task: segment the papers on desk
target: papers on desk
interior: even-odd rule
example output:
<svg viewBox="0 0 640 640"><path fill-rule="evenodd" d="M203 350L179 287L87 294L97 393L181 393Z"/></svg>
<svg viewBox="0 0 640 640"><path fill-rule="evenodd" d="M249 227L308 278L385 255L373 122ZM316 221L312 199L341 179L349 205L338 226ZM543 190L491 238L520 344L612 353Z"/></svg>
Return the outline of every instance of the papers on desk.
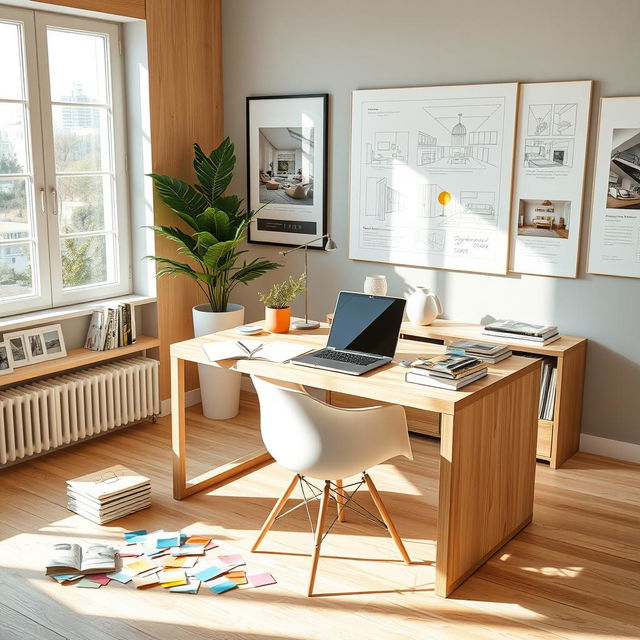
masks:
<svg viewBox="0 0 640 640"><path fill-rule="evenodd" d="M243 339L218 342L203 343L203 349L210 361L215 362L228 359L247 359L264 360L279 363L283 363L295 357L299 356L312 350L308 345L302 345L284 341L277 341L264 343L254 340Z"/></svg>

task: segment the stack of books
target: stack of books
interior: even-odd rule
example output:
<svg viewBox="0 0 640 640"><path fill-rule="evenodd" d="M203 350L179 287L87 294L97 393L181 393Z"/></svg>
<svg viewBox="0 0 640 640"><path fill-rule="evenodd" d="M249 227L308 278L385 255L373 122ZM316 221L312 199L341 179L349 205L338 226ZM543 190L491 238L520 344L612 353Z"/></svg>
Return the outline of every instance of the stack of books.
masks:
<svg viewBox="0 0 640 640"><path fill-rule="evenodd" d="M539 419L553 420L554 413L557 379L557 369L551 363L545 362L542 369L541 380L539 404Z"/></svg>
<svg viewBox="0 0 640 640"><path fill-rule="evenodd" d="M85 343L85 348L97 351L109 350L135 343L136 339L135 318L132 307L129 303L120 303L116 305L102 307L93 311Z"/></svg>
<svg viewBox="0 0 640 640"><path fill-rule="evenodd" d="M511 356L512 352L508 346L494 344L485 342L465 340L459 340L447 345L447 352L456 355L465 355L474 357L486 363L495 364Z"/></svg>
<svg viewBox="0 0 640 640"><path fill-rule="evenodd" d="M493 322L485 326L483 331L483 335L498 337L508 340L513 343L545 345L551 343L560 338L557 326L530 324L530 323L508 320Z"/></svg>
<svg viewBox="0 0 640 640"><path fill-rule="evenodd" d="M405 373L405 380L409 382L439 388L451 390L458 390L487 375L487 368L486 363L476 357L448 354L425 360L418 360L412 363L412 367Z"/></svg>
<svg viewBox="0 0 640 640"><path fill-rule="evenodd" d="M151 488L149 479L121 465L117 465L67 481L67 505L70 510L98 524L102 524L125 516L151 506Z"/></svg>

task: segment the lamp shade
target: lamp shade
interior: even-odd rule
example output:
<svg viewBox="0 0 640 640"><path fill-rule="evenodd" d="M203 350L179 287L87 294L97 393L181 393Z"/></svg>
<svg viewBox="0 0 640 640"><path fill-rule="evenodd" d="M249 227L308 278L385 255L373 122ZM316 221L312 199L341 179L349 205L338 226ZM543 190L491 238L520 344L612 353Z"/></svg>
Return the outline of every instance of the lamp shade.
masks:
<svg viewBox="0 0 640 640"><path fill-rule="evenodd" d="M334 251L338 248L336 244L333 240L329 234L325 247L325 251L332 252L330 251Z"/></svg>

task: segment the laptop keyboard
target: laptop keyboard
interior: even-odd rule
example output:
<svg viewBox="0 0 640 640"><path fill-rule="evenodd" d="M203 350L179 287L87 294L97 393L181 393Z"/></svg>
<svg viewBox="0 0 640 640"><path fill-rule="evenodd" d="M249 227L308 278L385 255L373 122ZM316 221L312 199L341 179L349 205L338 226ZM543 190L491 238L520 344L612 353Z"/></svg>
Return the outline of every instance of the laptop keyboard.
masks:
<svg viewBox="0 0 640 640"><path fill-rule="evenodd" d="M379 361L380 358L345 352L332 350L333 349L326 349L316 352L313 356L321 358L336 361L359 365L367 365Z"/></svg>

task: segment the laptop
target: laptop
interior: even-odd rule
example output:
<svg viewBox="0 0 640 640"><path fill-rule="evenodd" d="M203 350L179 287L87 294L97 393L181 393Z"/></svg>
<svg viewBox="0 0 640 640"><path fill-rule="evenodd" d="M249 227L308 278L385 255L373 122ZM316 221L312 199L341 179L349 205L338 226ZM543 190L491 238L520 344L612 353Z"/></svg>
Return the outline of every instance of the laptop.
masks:
<svg viewBox="0 0 640 640"><path fill-rule="evenodd" d="M389 363L393 358L396 348L406 303L405 299L342 291L339 295L326 348L321 349L292 359L293 364L334 371L354 375L360 375Z"/></svg>

